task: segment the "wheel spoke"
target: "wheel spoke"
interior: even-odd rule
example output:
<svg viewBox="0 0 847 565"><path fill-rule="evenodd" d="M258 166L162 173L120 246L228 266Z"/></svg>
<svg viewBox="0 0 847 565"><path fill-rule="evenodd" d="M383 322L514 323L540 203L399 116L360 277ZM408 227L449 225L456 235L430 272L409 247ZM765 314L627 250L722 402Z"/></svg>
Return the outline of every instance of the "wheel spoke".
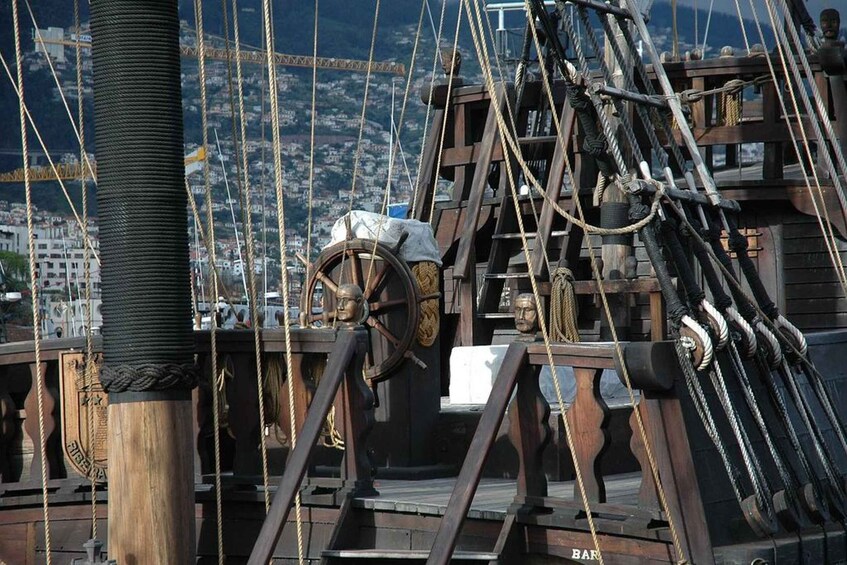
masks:
<svg viewBox="0 0 847 565"><path fill-rule="evenodd" d="M395 300L378 301L369 303L370 312L372 314L381 310L389 309L408 304L408 300L404 299L393 299Z"/></svg>
<svg viewBox="0 0 847 565"><path fill-rule="evenodd" d="M336 312L332 311L328 312L316 314L309 314L309 320L310 322L330 320L334 320L336 316Z"/></svg>
<svg viewBox="0 0 847 565"><path fill-rule="evenodd" d="M329 276L322 272L319 271L315 273L315 277L324 284L325 288L326 287L336 295L338 291L338 285L329 278Z"/></svg>
<svg viewBox="0 0 847 565"><path fill-rule="evenodd" d="M400 345L400 340L385 327L380 321L373 317L368 317L367 323L373 327L398 349Z"/></svg>
<svg viewBox="0 0 847 565"><path fill-rule="evenodd" d="M384 261L380 269L377 273L370 281L365 291L365 299L368 300L377 292L388 277L390 264L386 261Z"/></svg>
<svg viewBox="0 0 847 565"><path fill-rule="evenodd" d="M352 283L362 288L363 284L362 267L360 257L354 250L351 249L346 252L349 258L348 262L350 266L351 278Z"/></svg>

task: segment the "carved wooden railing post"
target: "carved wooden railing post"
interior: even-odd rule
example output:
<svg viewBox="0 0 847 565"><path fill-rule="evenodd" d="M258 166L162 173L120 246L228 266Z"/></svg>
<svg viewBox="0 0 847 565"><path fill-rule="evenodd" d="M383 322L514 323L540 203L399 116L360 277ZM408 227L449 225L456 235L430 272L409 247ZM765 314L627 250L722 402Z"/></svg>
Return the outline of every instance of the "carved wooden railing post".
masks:
<svg viewBox="0 0 847 565"><path fill-rule="evenodd" d="M48 478L54 478L58 469L56 453L51 447L52 440L56 427L54 412L56 403L52 392L47 385L47 362L40 362L40 372L35 362L29 365L31 376L31 386L25 401L25 408L27 415L24 425L25 431L32 441L33 445L33 456L30 469L30 481L40 482L42 458L40 446L41 440L39 429L38 406L38 394L37 379L39 372L42 379L44 426L44 440L46 444L47 459L44 463L46 467L46 474Z"/></svg>
<svg viewBox="0 0 847 565"><path fill-rule="evenodd" d="M658 509L660 505L658 499L655 480L651 469L644 442L637 421L636 410L640 414L646 434L650 433L651 425L648 421L649 412L646 407L650 401L642 396L630 417L629 422L632 433L630 444L631 451L638 462L641 470L641 482L638 496L639 506ZM651 442L651 445L655 445L655 440L648 436L647 441Z"/></svg>
<svg viewBox="0 0 847 565"><path fill-rule="evenodd" d="M605 486L600 468L601 458L610 445L610 437L608 425L611 412L600 394L600 380L602 369L575 367L576 395L572 404L566 413L573 440L574 456L578 463L589 502L606 502ZM581 498L578 489L573 493L576 499Z"/></svg>
<svg viewBox="0 0 847 565"><path fill-rule="evenodd" d="M259 447L262 422L259 421L258 408L258 388L253 355L240 355L225 357L225 361L218 366L219 371L226 369L232 372L232 378L223 377L225 382L223 388L229 408L227 422L235 440L235 451L233 459L233 475L255 475L261 473L261 465ZM222 413L222 425L225 420Z"/></svg>
<svg viewBox="0 0 847 565"><path fill-rule="evenodd" d="M539 371L537 367L528 367L518 378L517 391L509 411L510 425L509 436L518 453L519 468L517 479L517 489L518 501L527 496L540 497L547 497L547 481L543 467L543 453L550 441L551 433L549 423L550 407L539 386Z"/></svg>
<svg viewBox="0 0 847 565"><path fill-rule="evenodd" d="M12 482L11 469L11 453L12 447L11 443L16 433L16 425L15 420L16 412L16 408L13 400L5 388L0 391L0 483Z"/></svg>
<svg viewBox="0 0 847 565"><path fill-rule="evenodd" d="M352 364L358 367L358 374L361 381L362 353L358 346L357 330L339 329L335 348L329 357L326 369L320 381L296 445L291 453L271 506L250 556L248 565L268 564L287 518L292 504L307 470L308 461L339 388Z"/></svg>
<svg viewBox="0 0 847 565"><path fill-rule="evenodd" d="M368 334L364 327L353 328L356 350L353 359L346 368L341 392L336 400L336 412L343 415L343 420L345 447L344 459L341 469L341 477L345 487L352 496L370 496L378 494L373 486L373 467L368 453L366 440L374 425L374 395L362 377L364 358L368 348Z"/></svg>

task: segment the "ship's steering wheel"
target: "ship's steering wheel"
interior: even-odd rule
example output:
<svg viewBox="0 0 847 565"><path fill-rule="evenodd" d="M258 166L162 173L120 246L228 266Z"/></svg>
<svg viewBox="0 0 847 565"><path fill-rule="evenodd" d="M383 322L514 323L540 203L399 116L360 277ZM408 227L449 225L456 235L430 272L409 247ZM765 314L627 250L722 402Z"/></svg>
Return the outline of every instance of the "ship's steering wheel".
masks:
<svg viewBox="0 0 847 565"><path fill-rule="evenodd" d="M324 250L311 265L310 272L301 300L301 308L308 324L330 327L334 324L336 303L335 292L341 284L353 283L362 288L369 310L365 323L370 333L370 345L365 361L365 378L373 384L388 379L404 360L409 359L421 366L426 366L413 355L411 347L416 336L420 313L419 303L423 300L415 278L406 262L399 258L394 250L372 240L353 239L336 244Z"/></svg>

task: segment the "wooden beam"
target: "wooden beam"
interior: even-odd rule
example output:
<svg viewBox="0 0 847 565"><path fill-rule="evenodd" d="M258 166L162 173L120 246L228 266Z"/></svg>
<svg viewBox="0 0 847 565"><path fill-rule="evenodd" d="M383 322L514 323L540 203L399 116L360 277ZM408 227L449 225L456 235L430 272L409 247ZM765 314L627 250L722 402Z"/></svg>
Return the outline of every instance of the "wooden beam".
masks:
<svg viewBox="0 0 847 565"><path fill-rule="evenodd" d="M557 139L545 189L547 196L542 205L539 217L535 248L532 253L531 268L536 278L544 279L549 275L543 253L547 246L552 232L553 223L557 213L552 205L551 200L558 203L565 173L565 161L572 134L573 134L576 113L568 102L564 102L559 122L563 130ZM539 244L544 241L544 245Z"/></svg>
<svg viewBox="0 0 847 565"><path fill-rule="evenodd" d="M437 533L427 563L429 565L446 565L450 561L464 521L479 483L486 460L493 445L519 375L527 365L527 343L514 342L509 346L472 440Z"/></svg>
<svg viewBox="0 0 847 565"><path fill-rule="evenodd" d="M492 161L493 151L499 136L499 130L496 118L496 112L493 103L489 108L482 140L482 148L479 159L476 164L463 227L453 271L454 278L466 279L474 274L470 258L472 249L474 245L480 211L485 189L488 185L489 167ZM501 83L495 87L496 96L500 113L504 112L505 108L507 87Z"/></svg>
<svg viewBox="0 0 847 565"><path fill-rule="evenodd" d="M328 413L345 374L345 370L356 352L358 337L356 330L339 329L336 349L329 357L326 370L319 383L298 441L289 458L287 466L249 559L248 565L265 565L269 562L307 468L310 455L319 437Z"/></svg>

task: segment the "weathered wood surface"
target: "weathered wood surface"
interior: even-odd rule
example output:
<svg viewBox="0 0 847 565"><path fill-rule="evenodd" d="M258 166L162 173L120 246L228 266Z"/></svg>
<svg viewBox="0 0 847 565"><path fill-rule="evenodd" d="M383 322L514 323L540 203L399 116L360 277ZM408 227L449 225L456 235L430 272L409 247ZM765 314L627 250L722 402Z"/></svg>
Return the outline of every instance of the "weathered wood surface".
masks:
<svg viewBox="0 0 847 565"><path fill-rule="evenodd" d="M193 512L194 482L194 469L191 401L172 401L110 403L109 408L109 495L114 500L120 500L125 506L110 504L108 520L109 539L108 556L122 563L135 563L143 555L144 562L153 565L194 562L196 547L185 541L195 539Z"/></svg>

